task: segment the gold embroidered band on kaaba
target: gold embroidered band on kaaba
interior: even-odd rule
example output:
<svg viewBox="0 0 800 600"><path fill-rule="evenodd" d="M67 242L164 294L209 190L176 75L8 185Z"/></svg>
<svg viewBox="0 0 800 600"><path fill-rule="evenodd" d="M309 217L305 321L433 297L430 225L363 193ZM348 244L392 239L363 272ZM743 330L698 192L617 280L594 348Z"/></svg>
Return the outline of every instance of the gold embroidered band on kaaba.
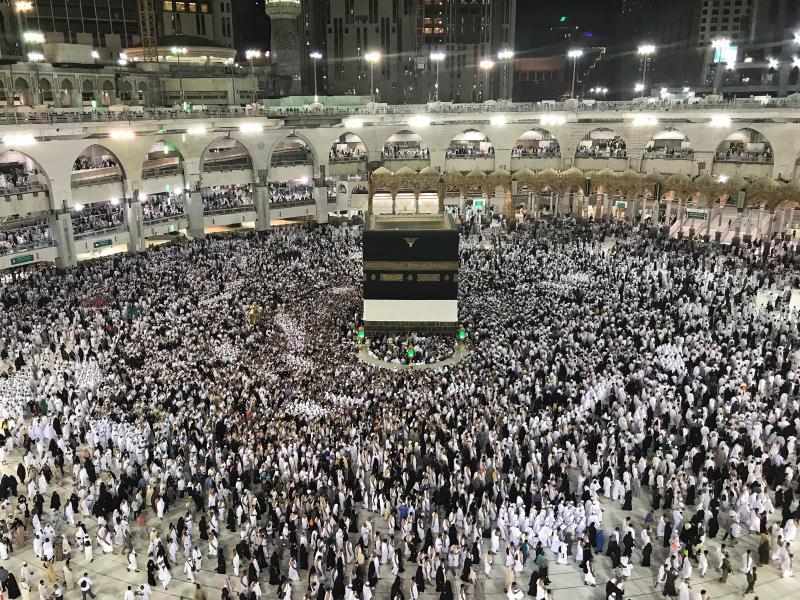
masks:
<svg viewBox="0 0 800 600"><path fill-rule="evenodd" d="M428 272L435 271L458 271L459 267L458 261L421 261L417 262L397 261L363 261L363 269L366 271L373 271L377 270L386 271L424 271Z"/></svg>

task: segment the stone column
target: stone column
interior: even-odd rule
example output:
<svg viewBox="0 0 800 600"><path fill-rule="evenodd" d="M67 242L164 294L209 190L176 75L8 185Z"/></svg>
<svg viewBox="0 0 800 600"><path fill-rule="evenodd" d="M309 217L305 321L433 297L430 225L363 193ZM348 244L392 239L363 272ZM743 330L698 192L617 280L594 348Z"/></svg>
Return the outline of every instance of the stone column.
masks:
<svg viewBox="0 0 800 600"><path fill-rule="evenodd" d="M705 236L705 241L710 241L711 226L713 207L709 207L706 218L706 224L704 238Z"/></svg>
<svg viewBox="0 0 800 600"><path fill-rule="evenodd" d="M73 229L70 211L68 209L61 212L51 213L49 217L49 222L52 234L58 250L58 255L56 259L56 267L60 269L65 269L73 267L77 264L77 258L75 248Z"/></svg>
<svg viewBox="0 0 800 600"><path fill-rule="evenodd" d="M128 253L133 254L145 250L145 241L143 225L142 203L138 198L138 191L136 191L133 198L127 198L123 200L124 204L123 210L125 220L129 234Z"/></svg>
<svg viewBox="0 0 800 600"><path fill-rule="evenodd" d="M414 214L419 214L419 205L420 193L418 192L414 192Z"/></svg>
<svg viewBox="0 0 800 600"><path fill-rule="evenodd" d="M316 208L316 222L321 224L328 223L327 194L327 186L314 186L314 197Z"/></svg>
<svg viewBox="0 0 800 600"><path fill-rule="evenodd" d="M201 192L197 189L188 192L184 194L187 203L186 212L188 219L188 232L189 236L195 239L203 239L205 235L204 230L204 223L203 204Z"/></svg>
<svg viewBox="0 0 800 600"><path fill-rule="evenodd" d="M256 212L255 230L259 233L267 231L271 227L270 216L270 209L268 185L257 183L254 186L254 205Z"/></svg>
<svg viewBox="0 0 800 600"><path fill-rule="evenodd" d="M685 219L686 207L685 203L679 202L678 207L678 220L680 224L679 229L678 237L683 237L683 230Z"/></svg>
<svg viewBox="0 0 800 600"><path fill-rule="evenodd" d="M602 203L603 219L605 223L610 223L611 219L611 199L607 193L603 193L602 199L603 199Z"/></svg>

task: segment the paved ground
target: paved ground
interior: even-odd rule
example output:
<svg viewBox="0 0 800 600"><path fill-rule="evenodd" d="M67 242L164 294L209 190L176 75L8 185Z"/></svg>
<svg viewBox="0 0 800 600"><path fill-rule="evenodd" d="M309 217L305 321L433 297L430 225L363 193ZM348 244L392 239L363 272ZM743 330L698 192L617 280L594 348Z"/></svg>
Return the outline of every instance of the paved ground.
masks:
<svg viewBox="0 0 800 600"><path fill-rule="evenodd" d="M104 555L95 544L95 560L89 565L81 553L73 552L72 565L76 580L86 571L93 580L98 599L122 599L127 586L146 582L146 567L147 532L152 526L161 532L163 540L170 524L185 508L174 507L161 521L149 512L145 528L136 528L134 545L139 555L140 574L126 571L127 558L117 553ZM598 555L595 561L598 586L594 588L584 586L582 576L576 564L558 565L547 550L554 599L583 600L604 598L604 587L609 575L610 560ZM716 561L711 559L711 567L705 578L699 578L696 568L692 583L693 590L707 589L711 600L741 598L746 585L744 575L738 571L731 575L726 584L720 584L714 568ZM759 569L756 592L761 600L781 598L800 598L800 589L795 578L781 579L776 565L769 565ZM656 541L651 568L636 566L631 579L625 583L626 597L652 599L661 598L661 593L653 591L653 581L656 570L666 551ZM621 523L625 516L633 515L637 531L649 504L649 494L643 492L642 496L634 499L634 511L624 514L617 504L604 503L604 529L608 532ZM173 567L173 578L168 590L153 590L152 599L192 598L194 588L183 576L183 562L179 559L179 564ZM32 598L37 598L36 583L44 577L44 571L33 554L29 533L24 550L15 552L3 565L18 576L22 562L27 561L35 570ZM215 573L216 559L204 559L201 571L197 577L209 599L219 599L225 576ZM490 578L484 584L488 600L503 600L504 567L502 559L496 561ZM382 577L375 593L375 599L388 598L393 579L389 564L382 567ZM734 568L738 569L741 555L746 548L756 549L756 536L748 535L739 542L731 556ZM224 531L221 542L229 562L238 536ZM376 515L362 511L361 519L372 518L378 532L385 532L385 522ZM301 582L295 584L293 599L303 598L307 572L301 572ZM261 589L267 598L276 598L276 588L266 584L266 573L262 573ZM518 579L521 589L527 592L531 569L529 564ZM73 482L69 476L57 487L63 502ZM17 451L1 469L12 474L19 456ZM435 600L439 597L432 586L420 597L424 600ZM417 565L407 563L403 579L412 577ZM713 558L722 535L708 544ZM205 553L207 548L197 535L196 517L194 539ZM236 591L239 586L228 561L228 572ZM77 589L64 594L66 598L81 598ZM96 534L96 521L89 518L91 535ZM461 582L456 579L453 583L454 593L458 593ZM637 549L634 553L634 564L640 563L640 554ZM62 578L61 563L56 563L56 573ZM73 530L65 524L65 528L72 537ZM468 588L467 595L471 600L472 590ZM505 556L502 547L498 558ZM282 564L282 572L286 573L286 565ZM727 523L722 522L722 532ZM479 573L483 577L482 564Z"/></svg>

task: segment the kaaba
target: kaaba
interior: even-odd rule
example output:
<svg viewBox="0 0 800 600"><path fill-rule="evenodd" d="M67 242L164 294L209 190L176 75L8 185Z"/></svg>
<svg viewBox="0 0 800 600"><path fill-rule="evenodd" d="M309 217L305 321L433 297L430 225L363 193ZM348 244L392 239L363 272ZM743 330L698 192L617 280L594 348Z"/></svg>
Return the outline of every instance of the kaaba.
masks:
<svg viewBox="0 0 800 600"><path fill-rule="evenodd" d="M450 214L426 215L369 215L363 235L363 316L365 332L369 336L378 333L433 333L442 334L455 333L458 323L459 232Z"/></svg>

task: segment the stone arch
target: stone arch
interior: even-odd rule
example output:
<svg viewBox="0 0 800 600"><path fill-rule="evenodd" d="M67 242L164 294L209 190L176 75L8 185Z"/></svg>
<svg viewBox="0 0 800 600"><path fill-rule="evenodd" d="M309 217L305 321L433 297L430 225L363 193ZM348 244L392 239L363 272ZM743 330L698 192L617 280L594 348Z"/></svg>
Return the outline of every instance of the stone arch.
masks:
<svg viewBox="0 0 800 600"><path fill-rule="evenodd" d="M114 97L114 86L112 80L104 80L101 85L101 95L103 104L108 105L112 104Z"/></svg>
<svg viewBox="0 0 800 600"><path fill-rule="evenodd" d="M691 159L693 155L693 149L689 137L682 131L673 127L668 127L654 134L647 143L645 147L645 158L682 158Z"/></svg>
<svg viewBox="0 0 800 600"><path fill-rule="evenodd" d="M153 143L148 150L142 165L142 178L146 179L146 173L150 173L152 178L154 172L159 172L171 174L175 174L174 172L183 173L184 156L178 147L174 145L171 141L160 139Z"/></svg>
<svg viewBox="0 0 800 600"><path fill-rule="evenodd" d="M82 100L83 103L89 103L94 99L95 89L94 82L89 79L83 80L81 88Z"/></svg>
<svg viewBox="0 0 800 600"><path fill-rule="evenodd" d="M329 155L329 162L340 162L363 161L368 160L368 153L367 146L359 136L349 131L346 131L336 138L330 148Z"/></svg>
<svg viewBox="0 0 800 600"><path fill-rule="evenodd" d="M412 130L408 129L404 129L393 133L384 143L382 152L385 158L410 158L421 159L426 152L427 148L423 143L421 136Z"/></svg>
<svg viewBox="0 0 800 600"><path fill-rule="evenodd" d="M315 167L318 163L315 151L313 145L306 137L296 132L293 132L275 141L271 150L269 160L269 166L289 166L293 164L310 164Z"/></svg>
<svg viewBox="0 0 800 600"><path fill-rule="evenodd" d="M561 157L561 148L558 139L548 130L541 128L532 128L522 133L516 140L512 149L512 158L533 157Z"/></svg>
<svg viewBox="0 0 800 600"><path fill-rule="evenodd" d="M16 104L17 102L23 106L30 105L32 99L30 91L30 86L27 79L23 77L18 77L14 83L14 95L19 97L19 101L16 98L12 99L12 103Z"/></svg>
<svg viewBox="0 0 800 600"><path fill-rule="evenodd" d="M223 136L215 139L206 146L201 155L200 162L200 166L201 172L208 172L226 170L253 169L253 161L252 156L248 148L238 140L228 136ZM220 156L211 156L215 154Z"/></svg>
<svg viewBox="0 0 800 600"><path fill-rule="evenodd" d="M43 77L38 80L38 87L39 93L41 97L40 99L42 104L46 102L55 102L54 93L52 84L50 80Z"/></svg>
<svg viewBox="0 0 800 600"><path fill-rule="evenodd" d="M102 166L104 162L112 161L122 179L126 179L126 174L122 162L113 151L101 144L93 144L84 148L72 161L72 169L73 173L80 170L85 170L85 167L77 168L79 159L87 159L88 168L108 168L108 166Z"/></svg>
<svg viewBox="0 0 800 600"><path fill-rule="evenodd" d="M452 138L449 143L446 153L447 158L453 157L454 158L465 156L491 156L494 152L494 146L488 136L478 129L471 128L463 131Z"/></svg>
<svg viewBox="0 0 800 600"><path fill-rule="evenodd" d="M745 127L728 133L716 148L714 158L715 162L758 162L769 164L774 164L774 156L772 145L764 134L756 129L749 127Z"/></svg>
<svg viewBox="0 0 800 600"><path fill-rule="evenodd" d="M627 157L627 145L623 137L613 130L608 128L601 127L591 130L579 143L576 149L575 157L623 158Z"/></svg>
<svg viewBox="0 0 800 600"><path fill-rule="evenodd" d="M122 80L119 85L119 92L120 100L130 103L133 99L133 87L131 83L126 80Z"/></svg>
<svg viewBox="0 0 800 600"><path fill-rule="evenodd" d="M74 90L74 85L72 80L66 78L62 80L59 95L60 93L60 101L62 106L72 106L73 102Z"/></svg>
<svg viewBox="0 0 800 600"><path fill-rule="evenodd" d="M148 101L149 87L147 81L141 80L143 81L139 81L136 87L137 95L137 100L142 104L147 105Z"/></svg>
<svg viewBox="0 0 800 600"><path fill-rule="evenodd" d="M18 165L20 173L27 173L27 185L37 184L47 190L50 195L52 193L50 181L50 178L38 161L28 154L15 149L12 146L0 152L0 165L11 166Z"/></svg>

